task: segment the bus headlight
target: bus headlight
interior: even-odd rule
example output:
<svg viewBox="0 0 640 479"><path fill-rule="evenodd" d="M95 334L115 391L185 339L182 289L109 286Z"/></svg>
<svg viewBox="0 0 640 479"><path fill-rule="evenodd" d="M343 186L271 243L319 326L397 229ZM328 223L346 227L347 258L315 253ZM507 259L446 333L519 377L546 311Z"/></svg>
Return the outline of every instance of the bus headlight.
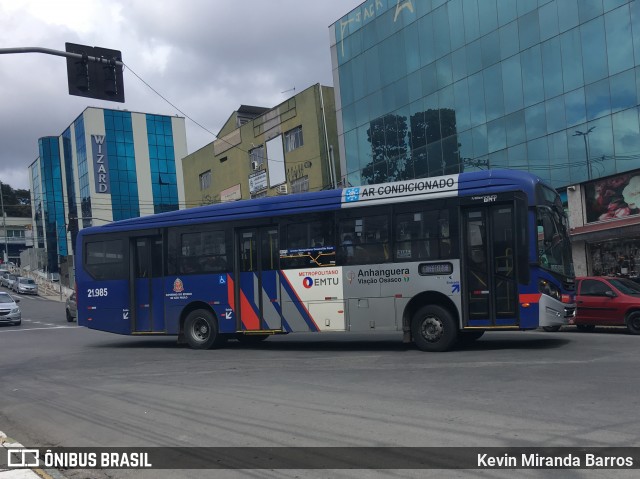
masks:
<svg viewBox="0 0 640 479"><path fill-rule="evenodd" d="M543 279L540 279L538 284L540 293L547 295L559 301L563 300L562 299L562 295L560 289L556 286L548 281Z"/></svg>

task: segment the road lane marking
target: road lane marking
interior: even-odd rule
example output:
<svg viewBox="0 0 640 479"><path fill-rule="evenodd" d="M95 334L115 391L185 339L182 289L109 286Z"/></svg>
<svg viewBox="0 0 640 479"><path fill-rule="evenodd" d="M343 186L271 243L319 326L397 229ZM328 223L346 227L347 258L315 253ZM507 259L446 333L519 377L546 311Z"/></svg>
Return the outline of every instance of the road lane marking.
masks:
<svg viewBox="0 0 640 479"><path fill-rule="evenodd" d="M83 328L83 326L54 326L54 327L32 328L25 328L6 330L0 330L0 333L15 332L33 331L36 330L49 330L64 329L68 329Z"/></svg>

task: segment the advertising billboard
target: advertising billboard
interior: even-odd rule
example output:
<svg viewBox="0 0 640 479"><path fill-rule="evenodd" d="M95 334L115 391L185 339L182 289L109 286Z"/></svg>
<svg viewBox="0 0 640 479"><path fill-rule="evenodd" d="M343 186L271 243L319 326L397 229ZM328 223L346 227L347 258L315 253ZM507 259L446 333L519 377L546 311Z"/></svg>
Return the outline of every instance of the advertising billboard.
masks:
<svg viewBox="0 0 640 479"><path fill-rule="evenodd" d="M627 216L636 215L640 213L640 170L626 173L602 179L585 184L585 190L586 218L588 223L626 217Z"/></svg>

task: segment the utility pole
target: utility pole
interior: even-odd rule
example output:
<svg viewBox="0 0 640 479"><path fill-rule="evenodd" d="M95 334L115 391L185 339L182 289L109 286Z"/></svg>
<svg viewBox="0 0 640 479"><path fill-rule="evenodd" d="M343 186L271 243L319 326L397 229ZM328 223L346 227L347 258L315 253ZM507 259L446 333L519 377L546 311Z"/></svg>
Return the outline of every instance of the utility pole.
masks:
<svg viewBox="0 0 640 479"><path fill-rule="evenodd" d="M4 257L3 259L6 264L8 261L8 239L6 223L6 217L4 208L3 197L3 193L2 189L3 185L0 180L0 202L2 213L3 224L4 242L5 249L4 250Z"/></svg>
<svg viewBox="0 0 640 479"><path fill-rule="evenodd" d="M592 180L591 161L589 155L587 136L595 129L595 126L589 128L586 132L581 132L583 131L576 130L573 136L582 136L584 141L587 166L588 180Z"/></svg>

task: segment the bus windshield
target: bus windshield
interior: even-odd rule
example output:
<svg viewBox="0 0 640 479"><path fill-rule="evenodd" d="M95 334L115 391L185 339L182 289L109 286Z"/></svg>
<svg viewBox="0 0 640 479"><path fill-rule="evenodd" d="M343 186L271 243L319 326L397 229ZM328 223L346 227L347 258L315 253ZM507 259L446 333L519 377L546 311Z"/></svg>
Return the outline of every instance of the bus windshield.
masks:
<svg viewBox="0 0 640 479"><path fill-rule="evenodd" d="M571 249L568 232L566 216L555 211L557 210L544 206L538 207L538 219L537 223L538 235L538 247L539 263L542 268L561 275L566 278L572 277L574 273Z"/></svg>

